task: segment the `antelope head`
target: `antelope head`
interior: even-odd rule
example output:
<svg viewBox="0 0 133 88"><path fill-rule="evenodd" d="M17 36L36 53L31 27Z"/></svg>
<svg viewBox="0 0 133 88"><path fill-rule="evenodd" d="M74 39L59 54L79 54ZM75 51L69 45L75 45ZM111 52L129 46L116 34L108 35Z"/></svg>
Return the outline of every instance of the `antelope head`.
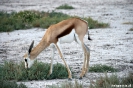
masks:
<svg viewBox="0 0 133 88"><path fill-rule="evenodd" d="M30 54L32 50L34 43L34 41L32 41L32 42L27 53L23 56L25 64L25 68L29 68L33 65L34 61L35 60L30 58Z"/></svg>

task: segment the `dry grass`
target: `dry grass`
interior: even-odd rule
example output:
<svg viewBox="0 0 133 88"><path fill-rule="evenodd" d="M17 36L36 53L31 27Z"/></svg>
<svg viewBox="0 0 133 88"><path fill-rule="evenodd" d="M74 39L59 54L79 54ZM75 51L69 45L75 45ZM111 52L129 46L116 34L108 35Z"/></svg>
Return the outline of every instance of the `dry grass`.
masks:
<svg viewBox="0 0 133 88"><path fill-rule="evenodd" d="M83 88L83 84L78 82L76 79L74 83L70 81L71 82L67 81L57 85L47 86L47 88Z"/></svg>
<svg viewBox="0 0 133 88"><path fill-rule="evenodd" d="M122 24L128 24L129 25L133 24L133 22L125 22Z"/></svg>
<svg viewBox="0 0 133 88"><path fill-rule="evenodd" d="M100 77L100 79L96 79L96 82L94 82L90 84L90 88L117 88L113 85L117 85L115 86L120 85L131 85L131 87L129 88L132 88L133 86L133 74L131 73L129 73L128 77L120 78L115 74L113 74L109 77L105 72L105 77ZM124 87L119 87L122 88L126 88Z"/></svg>

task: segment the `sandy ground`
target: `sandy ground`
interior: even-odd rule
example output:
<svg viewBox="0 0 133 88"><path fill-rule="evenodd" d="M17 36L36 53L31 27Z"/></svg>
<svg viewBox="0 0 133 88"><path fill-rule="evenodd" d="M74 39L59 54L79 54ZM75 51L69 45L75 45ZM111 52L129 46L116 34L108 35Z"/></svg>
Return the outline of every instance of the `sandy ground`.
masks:
<svg viewBox="0 0 133 88"><path fill-rule="evenodd" d="M126 76L127 76L128 72L133 72L133 31L129 31L129 29L133 27L133 0L69 0L47 0L49 1L41 0L0 0L0 10L9 12L16 11L29 10L50 11L55 10L53 11L62 12L71 15L76 15L82 17L91 17L101 22L105 22L110 24L109 28L103 28L92 30L88 30L90 31L90 35L93 40L94 41L89 41L87 40L87 36L85 36L84 41L91 50L90 65L91 66L95 64L104 64L112 66L119 69L120 71L116 73L121 77ZM45 30L44 29L36 28L32 28L34 29L24 30L15 31L8 33L4 32L0 34L0 63L2 63L6 60L7 61L14 60L12 61L19 62L23 60L23 58L22 57L27 50L32 40L36 41L35 42L35 46L38 44L44 34ZM81 67L83 63L83 58L82 60L83 55L82 51L79 45L74 42L70 44L62 44L63 50L64 55L68 64L72 69L75 73L76 78L72 80L73 83L77 77L78 79L81 69ZM54 79L56 80L51 80L33 81L23 82L24 84L28 86L28 88L45 88L47 84L48 85L57 84L67 81L67 79ZM105 75L102 73L92 73L88 72L86 75L80 82L83 82L84 88L87 88L91 81L95 81L95 79L102 75ZM39 61L46 62L50 63L51 48L49 47L40 54L37 58ZM60 5L65 4L66 2L76 8L72 10L56 10L55 8ZM62 61L59 56L57 52L55 52L56 56L55 55L54 63L58 63L56 62L62 63ZM108 73L109 76L113 73ZM129 24L124 24L124 23L128 23Z"/></svg>

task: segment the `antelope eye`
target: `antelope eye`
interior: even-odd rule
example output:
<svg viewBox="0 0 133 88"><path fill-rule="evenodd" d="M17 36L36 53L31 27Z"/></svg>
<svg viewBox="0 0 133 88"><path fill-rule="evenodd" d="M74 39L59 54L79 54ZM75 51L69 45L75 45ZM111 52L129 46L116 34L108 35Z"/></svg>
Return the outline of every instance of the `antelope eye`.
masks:
<svg viewBox="0 0 133 88"><path fill-rule="evenodd" d="M25 59L25 62L27 62L27 59Z"/></svg>

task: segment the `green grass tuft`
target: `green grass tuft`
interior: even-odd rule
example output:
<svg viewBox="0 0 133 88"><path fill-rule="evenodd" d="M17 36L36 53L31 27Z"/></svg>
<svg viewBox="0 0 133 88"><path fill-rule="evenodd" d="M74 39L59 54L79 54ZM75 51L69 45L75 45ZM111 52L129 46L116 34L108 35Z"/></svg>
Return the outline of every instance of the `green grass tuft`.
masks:
<svg viewBox="0 0 133 88"><path fill-rule="evenodd" d="M133 28L130 28L130 31L133 31Z"/></svg>
<svg viewBox="0 0 133 88"><path fill-rule="evenodd" d="M68 4L64 4L60 6L55 9L74 9L74 7L68 5Z"/></svg>
<svg viewBox="0 0 133 88"><path fill-rule="evenodd" d="M19 80L17 81L25 80L36 80L51 79L55 79L59 78L60 79L67 78L68 76L67 70L65 66L61 64L57 63L58 64L54 64L53 70L53 74L52 74L49 76L48 74L50 69L50 65L48 63L44 63L35 61L35 62L31 68L30 69L26 69L24 68L24 64L22 61L19 65L11 61L9 62L5 62L3 66L2 64L0 67L0 79L5 80Z"/></svg>
<svg viewBox="0 0 133 88"><path fill-rule="evenodd" d="M89 72L116 72L118 70L110 66L98 64L95 65L89 68Z"/></svg>

